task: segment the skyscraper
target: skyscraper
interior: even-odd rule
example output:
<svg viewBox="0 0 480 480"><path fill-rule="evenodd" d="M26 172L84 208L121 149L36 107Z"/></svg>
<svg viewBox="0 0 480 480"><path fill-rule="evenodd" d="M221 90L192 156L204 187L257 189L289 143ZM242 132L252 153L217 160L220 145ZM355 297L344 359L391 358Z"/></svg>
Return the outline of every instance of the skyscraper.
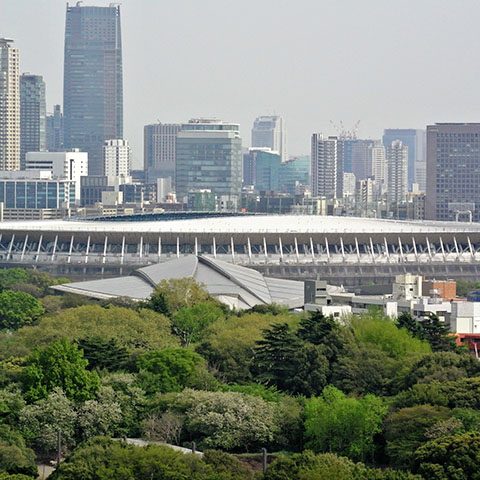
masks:
<svg viewBox="0 0 480 480"><path fill-rule="evenodd" d="M280 116L275 115L273 116L261 116L256 118L252 130L252 147L266 147L280 154L282 162L288 161L287 150L285 120Z"/></svg>
<svg viewBox="0 0 480 480"><path fill-rule="evenodd" d="M144 126L144 169L147 173L147 179L148 183L154 183L156 178L164 178L171 177L174 181L175 171L176 139L178 133L181 129L181 124L166 124L158 123Z"/></svg>
<svg viewBox="0 0 480 480"><path fill-rule="evenodd" d="M215 119L200 119L191 119L188 123L182 125L181 131L177 134L176 147L176 187L177 197L180 199L187 195L190 190L210 190L215 194L235 197L240 195L242 180L242 141L240 136L238 124L228 123Z"/></svg>
<svg viewBox="0 0 480 480"><path fill-rule="evenodd" d="M480 221L480 123L439 123L427 126L427 180L425 214L427 220L455 220L458 215L468 219L471 215L475 222Z"/></svg>
<svg viewBox="0 0 480 480"><path fill-rule="evenodd" d="M403 143L399 140L394 140L386 149L387 177L387 196L390 201L393 202L399 203L405 200L408 192L408 147L403 145Z"/></svg>
<svg viewBox="0 0 480 480"><path fill-rule="evenodd" d="M0 38L0 170L18 170L20 167L20 102L19 79L19 53L18 49L12 46L13 40Z"/></svg>
<svg viewBox="0 0 480 480"><path fill-rule="evenodd" d="M369 160L370 164L369 169L370 174L374 179L376 183L379 187L382 185L386 184L386 157L385 146L379 144L369 146Z"/></svg>
<svg viewBox="0 0 480 480"><path fill-rule="evenodd" d="M408 185L410 190L413 183L419 184L420 190L425 190L425 131L416 129L384 129L383 142L385 147L390 146L394 140L401 140L404 146L408 147Z"/></svg>
<svg viewBox="0 0 480 480"><path fill-rule="evenodd" d="M89 175L99 175L103 173L103 149L104 141L110 139L118 139L123 137L123 87L120 7L112 4L108 7L82 7L78 1L75 7L67 3L65 39L64 80L64 140L66 149L78 148L89 153Z"/></svg>
<svg viewBox="0 0 480 480"><path fill-rule="evenodd" d="M38 152L46 150L46 112L45 83L42 76L26 74L20 76L20 117L21 157L20 161L21 169L25 169L25 156L27 152Z"/></svg>
<svg viewBox="0 0 480 480"><path fill-rule="evenodd" d="M342 141L335 137L330 137L326 138L321 134L312 134L311 145L311 170L312 196L340 197L343 195L343 148ZM340 172L341 170L342 181L339 183Z"/></svg>
<svg viewBox="0 0 480 480"><path fill-rule="evenodd" d="M47 115L46 124L47 150L53 152L63 151L64 145L64 137L63 116L60 105L55 105L53 113Z"/></svg>

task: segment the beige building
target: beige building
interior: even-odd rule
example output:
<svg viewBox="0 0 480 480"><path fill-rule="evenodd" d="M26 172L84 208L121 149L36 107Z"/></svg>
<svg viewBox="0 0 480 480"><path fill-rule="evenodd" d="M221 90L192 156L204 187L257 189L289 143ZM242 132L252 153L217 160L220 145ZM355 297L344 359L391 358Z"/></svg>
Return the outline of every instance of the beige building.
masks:
<svg viewBox="0 0 480 480"><path fill-rule="evenodd" d="M19 69L19 53L18 49L12 46L13 40L0 38L0 170L20 170L20 92Z"/></svg>
<svg viewBox="0 0 480 480"><path fill-rule="evenodd" d="M111 176L129 176L131 171L131 148L127 140L119 139L111 139L105 141L104 148L104 175Z"/></svg>

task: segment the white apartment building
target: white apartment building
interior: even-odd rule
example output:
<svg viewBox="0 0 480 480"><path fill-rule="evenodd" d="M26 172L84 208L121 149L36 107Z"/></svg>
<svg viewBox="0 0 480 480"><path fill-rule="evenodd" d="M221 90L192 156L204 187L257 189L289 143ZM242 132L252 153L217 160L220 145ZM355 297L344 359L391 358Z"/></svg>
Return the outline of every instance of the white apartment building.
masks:
<svg viewBox="0 0 480 480"><path fill-rule="evenodd" d="M343 172L343 197L351 197L355 196L356 186L356 179L355 174L347 172Z"/></svg>
<svg viewBox="0 0 480 480"><path fill-rule="evenodd" d="M12 47L13 40L0 38L0 170L20 170L20 97L19 62L19 52L17 48Z"/></svg>
<svg viewBox="0 0 480 480"><path fill-rule="evenodd" d="M131 171L131 148L127 140L119 139L112 139L110 140L106 140L103 148L104 154L104 175L109 176L129 176Z"/></svg>
<svg viewBox="0 0 480 480"><path fill-rule="evenodd" d="M403 145L402 141L398 140L394 140L391 145L386 147L387 175L387 193L388 199L392 202L401 202L405 200L408 192L408 147Z"/></svg>
<svg viewBox="0 0 480 480"><path fill-rule="evenodd" d="M323 196L333 198L337 197L338 193L339 184L338 180L339 164L343 160L342 147L342 142L336 137L325 137L319 133L312 134L311 145L311 167L312 197ZM342 183L343 181L343 173L342 175Z"/></svg>
<svg viewBox="0 0 480 480"><path fill-rule="evenodd" d="M370 168L371 176L374 177L375 183L379 186L386 184L386 157L385 146L376 144L369 147L369 154Z"/></svg>
<svg viewBox="0 0 480 480"><path fill-rule="evenodd" d="M272 116L260 116L255 119L252 131L252 147L265 147L277 152L280 154L282 163L288 161L286 134L286 127L284 119L280 116L274 115Z"/></svg>
<svg viewBox="0 0 480 480"><path fill-rule="evenodd" d="M26 160L25 164L26 170L47 170L51 172L54 178L67 179L75 182L75 203L80 205L80 196L81 186L80 177L88 175L88 152L79 152L79 149L73 149L72 151L66 152L28 152L26 155Z"/></svg>

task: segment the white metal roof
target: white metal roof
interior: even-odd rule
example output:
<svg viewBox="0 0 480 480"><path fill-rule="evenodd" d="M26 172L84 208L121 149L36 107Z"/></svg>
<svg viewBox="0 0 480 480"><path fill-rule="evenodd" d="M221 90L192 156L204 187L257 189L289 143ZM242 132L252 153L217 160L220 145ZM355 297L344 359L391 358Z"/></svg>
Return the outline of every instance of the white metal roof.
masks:
<svg viewBox="0 0 480 480"><path fill-rule="evenodd" d="M225 233L359 233L363 232L374 233L409 233L432 232L480 232L480 223L468 223L421 221L400 221L351 217L274 215L239 216L174 220L142 221L78 221L74 220L10 221L0 223L0 232L19 231L42 232L40 231L83 233L81 232L101 233L105 232L122 233L206 233L210 232Z"/></svg>

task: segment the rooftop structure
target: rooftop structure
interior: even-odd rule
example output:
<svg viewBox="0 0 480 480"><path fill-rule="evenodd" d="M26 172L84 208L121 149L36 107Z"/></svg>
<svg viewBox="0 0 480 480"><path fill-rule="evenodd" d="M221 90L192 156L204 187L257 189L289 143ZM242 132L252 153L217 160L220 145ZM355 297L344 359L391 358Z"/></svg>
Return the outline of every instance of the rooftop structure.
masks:
<svg viewBox="0 0 480 480"><path fill-rule="evenodd" d="M158 216L155 221L128 221L129 217L119 218L115 221L80 221L0 222L0 266L34 266L64 275L80 274L85 277L116 275L121 271L182 257L187 254L195 254L253 268L272 277L295 278L315 278L319 275L330 284L358 285L369 283L392 283L396 275L409 273L423 275L440 280L451 278L476 279L480 274L480 225L472 223L398 221L349 217L274 215L245 215L175 220Z"/></svg>
<svg viewBox="0 0 480 480"><path fill-rule="evenodd" d="M231 264L214 259L189 255L162 263L138 269L129 276L103 280L98 280L66 284L55 287L56 290L102 299L120 297L129 297L135 300L145 300L152 294L157 284L164 280L187 278L193 278L204 286L213 297L232 308L241 309L247 309L257 305L275 303L292 308L303 306L303 282L277 279L265 277L255 270Z"/></svg>

